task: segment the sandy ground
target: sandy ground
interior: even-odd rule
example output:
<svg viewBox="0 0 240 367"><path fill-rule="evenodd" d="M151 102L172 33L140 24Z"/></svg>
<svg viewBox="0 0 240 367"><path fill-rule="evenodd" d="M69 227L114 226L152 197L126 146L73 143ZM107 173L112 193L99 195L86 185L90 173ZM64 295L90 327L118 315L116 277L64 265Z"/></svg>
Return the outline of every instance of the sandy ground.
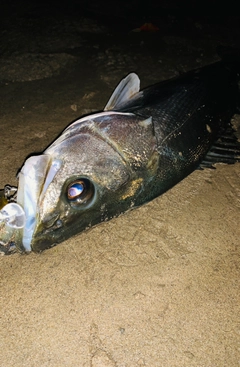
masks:
<svg viewBox="0 0 240 367"><path fill-rule="evenodd" d="M150 203L119 218L98 226L40 254L23 255L17 254L1 257L0 283L0 367L55 367L65 366L96 367L189 367L236 367L240 365L239 291L240 185L240 163L233 166L219 165L216 170L196 171L168 192ZM43 2L36 6L27 3L10 8L5 1L0 37L1 55L0 93L1 163L0 188L7 183L16 184L16 172L30 153L42 151L71 121L84 114L102 109L118 81L131 71L137 71L144 87L182 72L217 60L216 48L218 44L238 46L239 39L238 18L195 18L179 16L175 8L151 8L146 16L143 9L134 17L126 16L127 11L116 2L117 17L106 16L106 9L93 3L83 11L76 0L67 7L57 8ZM155 22L160 29L155 33L130 32L147 21Z"/></svg>

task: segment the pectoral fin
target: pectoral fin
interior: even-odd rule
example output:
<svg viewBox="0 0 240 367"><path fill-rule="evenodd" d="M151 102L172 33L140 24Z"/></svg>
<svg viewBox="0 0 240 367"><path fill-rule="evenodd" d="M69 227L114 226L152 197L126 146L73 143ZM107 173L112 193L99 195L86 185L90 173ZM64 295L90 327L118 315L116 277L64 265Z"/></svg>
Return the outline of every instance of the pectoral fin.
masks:
<svg viewBox="0 0 240 367"><path fill-rule="evenodd" d="M215 168L213 165L217 163L233 164L240 161L240 143L235 134L234 133L234 129L230 123L228 127L225 131L217 140L212 146L211 148L200 165L199 169L208 168Z"/></svg>

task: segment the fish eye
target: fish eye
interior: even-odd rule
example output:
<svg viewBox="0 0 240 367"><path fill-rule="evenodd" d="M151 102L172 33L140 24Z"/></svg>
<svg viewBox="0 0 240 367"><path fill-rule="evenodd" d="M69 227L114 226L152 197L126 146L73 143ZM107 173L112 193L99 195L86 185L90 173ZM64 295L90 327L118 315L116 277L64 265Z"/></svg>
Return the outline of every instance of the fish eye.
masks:
<svg viewBox="0 0 240 367"><path fill-rule="evenodd" d="M94 186L88 179L82 178L74 181L67 186L67 190L66 195L69 202L75 205L85 204L93 197L94 191Z"/></svg>

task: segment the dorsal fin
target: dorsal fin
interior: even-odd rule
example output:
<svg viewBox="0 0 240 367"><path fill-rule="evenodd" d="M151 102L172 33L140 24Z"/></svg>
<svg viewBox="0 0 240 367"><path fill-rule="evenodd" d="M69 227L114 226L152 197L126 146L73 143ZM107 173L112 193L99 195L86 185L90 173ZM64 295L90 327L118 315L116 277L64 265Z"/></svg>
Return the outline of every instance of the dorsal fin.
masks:
<svg viewBox="0 0 240 367"><path fill-rule="evenodd" d="M104 109L104 111L113 110L117 110L123 103L128 101L139 92L140 88L140 80L136 73L130 73L128 76L121 80L121 81L116 88L113 93Z"/></svg>

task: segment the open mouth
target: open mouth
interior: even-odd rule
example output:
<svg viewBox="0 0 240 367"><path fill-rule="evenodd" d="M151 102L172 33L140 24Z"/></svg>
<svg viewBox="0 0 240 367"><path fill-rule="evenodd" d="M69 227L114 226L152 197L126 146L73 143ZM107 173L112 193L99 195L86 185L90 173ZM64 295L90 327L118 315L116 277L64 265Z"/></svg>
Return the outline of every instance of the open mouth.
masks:
<svg viewBox="0 0 240 367"><path fill-rule="evenodd" d="M17 195L17 203L23 207L25 213L26 219L25 225L23 229L22 245L26 251L31 251L31 245L32 239L37 223L37 219L39 215L39 205L48 187L61 166L61 161L57 160L53 161L50 155L44 154L37 156L32 156L26 160L19 174L19 183Z"/></svg>

